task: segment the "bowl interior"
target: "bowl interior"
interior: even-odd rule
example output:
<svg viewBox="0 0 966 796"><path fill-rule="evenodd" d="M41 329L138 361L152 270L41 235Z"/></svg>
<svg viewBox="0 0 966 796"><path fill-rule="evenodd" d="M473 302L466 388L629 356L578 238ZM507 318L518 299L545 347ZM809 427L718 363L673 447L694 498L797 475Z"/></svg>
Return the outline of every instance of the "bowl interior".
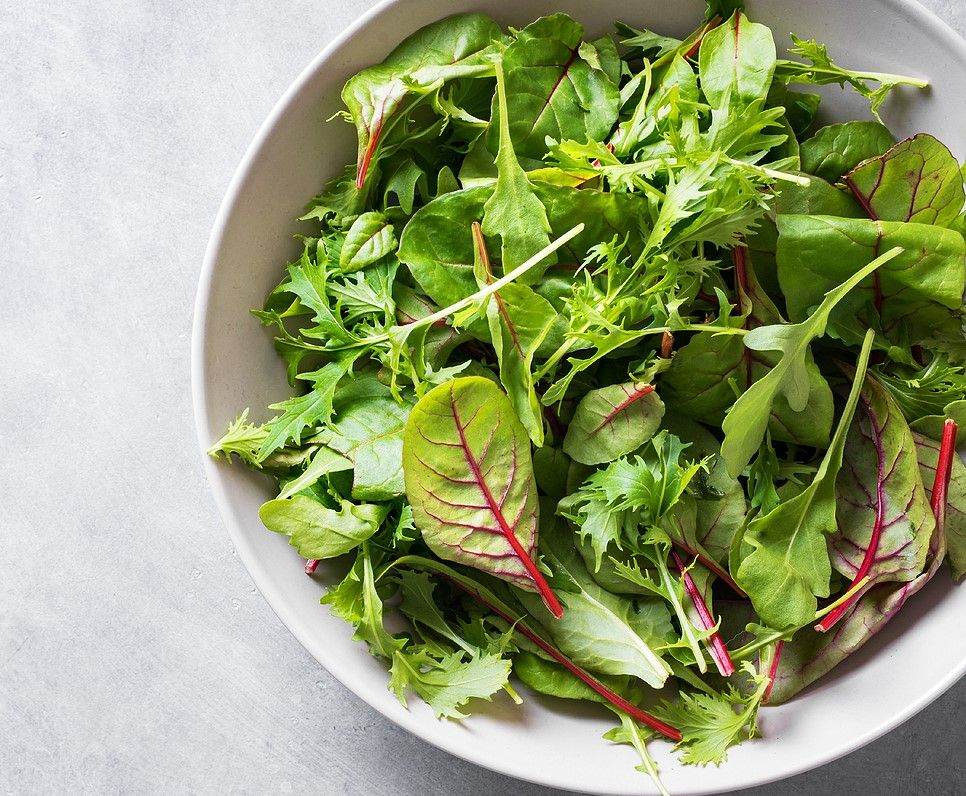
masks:
<svg viewBox="0 0 966 796"><path fill-rule="evenodd" d="M430 0L409 0L380 4L322 53L286 94L253 143L230 188L213 233L199 290L194 338L193 375L196 414L202 447L208 446L240 410L250 406L255 418L266 416L263 407L288 395L282 366L271 347L270 336L248 313L280 278L283 264L297 253L295 219L309 197L355 155L354 135L349 124L323 121L341 108L339 90L348 75L378 60L407 34L439 17L440 5ZM351 629L318 604L323 585L304 576L295 551L260 525L256 509L271 495L268 481L241 468L208 462L208 477L238 551L263 595L304 646L345 685L394 721L449 752L508 774L560 788L618 794L653 793L653 786L634 769L634 752L600 740L612 722L597 710L528 695L521 709L499 695L465 723L439 722L415 699L407 712L387 690L387 671L351 635ZM958 679L966 666L966 636L960 630L966 610L966 590L956 590L942 573L882 633L825 680L788 705L762 711L763 739L732 750L728 763L717 770L683 767L674 762L668 744L653 744L666 785L677 795L731 790L787 776L831 760L880 735L920 709ZM772 0L748 3L751 18L770 24L783 48L787 31L825 42L844 65L924 76L933 83L927 91L900 90L883 116L900 136L927 130L944 140L961 159L966 153L966 130L955 113L966 97L966 43L917 5L901 0ZM562 10L572 14L595 36L610 30L612 19L683 36L697 25L704 3L639 0L630 11L623 0L545 2L541 0L453 0L446 11L483 11L505 24L524 24L540 15ZM865 101L832 86L822 109L826 119L869 118Z"/></svg>

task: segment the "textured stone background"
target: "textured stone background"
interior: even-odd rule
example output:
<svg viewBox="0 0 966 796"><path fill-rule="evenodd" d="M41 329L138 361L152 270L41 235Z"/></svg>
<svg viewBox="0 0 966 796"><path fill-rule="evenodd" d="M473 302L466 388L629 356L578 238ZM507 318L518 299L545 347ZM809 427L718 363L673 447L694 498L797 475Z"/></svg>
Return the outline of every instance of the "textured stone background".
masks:
<svg viewBox="0 0 966 796"><path fill-rule="evenodd" d="M300 646L260 598L233 552L202 477L190 410L188 348L193 297L208 232L227 183L254 131L292 79L328 40L371 4L371 0L290 0L284 3L178 0L30 0L5 3L0 18L0 684L0 793L140 793L509 794L549 796L550 790L518 783L457 760L392 726L337 683ZM963 753L966 681L878 743L818 771L748 794L954 794L966 788ZM927 4L966 33L964 0L930 0Z"/></svg>

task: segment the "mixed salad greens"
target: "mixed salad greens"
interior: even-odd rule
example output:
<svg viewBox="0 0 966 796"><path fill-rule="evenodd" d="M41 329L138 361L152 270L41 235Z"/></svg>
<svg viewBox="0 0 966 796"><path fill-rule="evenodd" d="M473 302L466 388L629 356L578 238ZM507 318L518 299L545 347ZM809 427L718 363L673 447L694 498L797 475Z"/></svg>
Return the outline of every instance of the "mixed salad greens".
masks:
<svg viewBox="0 0 966 796"><path fill-rule="evenodd" d="M211 450L273 476L280 492L259 511L266 528L288 536L312 573L320 559L351 556L347 574L323 599L390 668L389 685L402 702L416 693L442 718L460 719L473 699L521 698L509 676L544 695L599 702L620 720L606 738L635 747L643 770L660 782L645 744L658 736L678 743L683 763L721 763L731 745L755 734L759 706L788 700L856 650L948 561L956 579L966 571L966 468L955 452L957 422L966 410L964 175L949 149L927 133L897 142L877 114L890 89L919 79L842 68L819 43L795 38L790 60L778 58L772 32L729 2L710 2L706 20L684 41L618 23L617 35L587 41L579 23L560 13L508 31L480 14L451 17L420 30L344 86L345 116L358 129L358 158L309 205L304 249L257 315L274 333L296 396L271 407L278 415L259 426L242 414ZM836 83L868 97L874 119L815 127L820 95L791 88Z"/></svg>

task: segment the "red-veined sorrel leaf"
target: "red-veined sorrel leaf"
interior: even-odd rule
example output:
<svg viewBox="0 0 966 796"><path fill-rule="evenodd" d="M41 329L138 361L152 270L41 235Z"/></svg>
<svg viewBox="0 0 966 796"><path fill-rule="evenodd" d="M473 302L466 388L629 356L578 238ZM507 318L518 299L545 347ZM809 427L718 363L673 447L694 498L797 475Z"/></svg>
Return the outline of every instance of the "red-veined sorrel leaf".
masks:
<svg viewBox="0 0 966 796"><path fill-rule="evenodd" d="M664 404L654 391L654 385L630 382L593 390L586 394L578 405L563 443L563 449L574 460L587 465L606 463L633 452L650 439L659 428L664 412Z"/></svg>
<svg viewBox="0 0 966 796"><path fill-rule="evenodd" d="M847 439L843 467L836 483L838 506L836 514L838 530L830 539L833 567L855 583L868 576L868 588L885 581L911 582L922 572L935 521L924 489L912 434L899 408L885 389L875 379L867 378L860 399L860 407ZM815 628L825 633L846 614L862 595L860 591L851 601L844 603L827 615Z"/></svg>
<svg viewBox="0 0 966 796"><path fill-rule="evenodd" d="M412 410L404 435L403 464L407 496L413 508L415 522L429 548L442 558L486 571L525 590L539 592L551 613L562 616L562 608L533 560L536 551L539 505L528 436L505 394L491 381L481 377L464 377L442 384L425 395Z"/></svg>
<svg viewBox="0 0 966 796"><path fill-rule="evenodd" d="M845 176L844 181L871 219L889 221L905 221L949 227L958 219L966 199L959 163L946 146L929 134L922 133L898 143L884 154L861 163Z"/></svg>

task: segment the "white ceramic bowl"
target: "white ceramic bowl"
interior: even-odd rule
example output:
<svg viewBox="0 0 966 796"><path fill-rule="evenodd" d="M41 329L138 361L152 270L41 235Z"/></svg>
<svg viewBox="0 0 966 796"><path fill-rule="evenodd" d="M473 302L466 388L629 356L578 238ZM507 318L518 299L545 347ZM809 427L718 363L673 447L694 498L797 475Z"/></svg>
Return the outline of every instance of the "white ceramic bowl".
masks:
<svg viewBox="0 0 966 796"><path fill-rule="evenodd" d="M348 75L382 58L407 34L447 13L482 11L507 24L522 25L543 14L564 10L580 20L594 36L608 31L614 19L682 36L696 25L704 8L700 1L547 0L449 0L388 0L366 14L324 50L293 84L263 125L236 172L214 226L198 291L193 344L193 391L200 443L206 449L240 410L250 406L257 418L263 407L290 394L269 336L248 313L280 278L283 264L296 254L296 218L306 201L355 154L353 128L338 121L322 122L340 109L340 89ZM285 538L264 530L256 510L271 494L268 480L239 467L207 462L209 480L238 552L264 597L297 638L337 679L386 716L422 738L458 756L515 777L565 789L612 794L653 793L653 786L634 769L634 752L600 740L611 723L600 711L529 695L521 709L498 696L463 724L437 721L416 698L407 712L387 690L387 670L351 637L351 629L318 604L322 586L302 573L301 563ZM944 571L881 633L821 683L787 705L762 711L763 739L732 749L728 762L716 770L679 766L665 743L653 744L666 784L676 796L727 791L780 779L828 762L880 736L916 713L954 683L966 669L966 589L955 589ZM966 43L926 10L906 0L764 0L747 4L752 18L770 25L780 39L788 30L826 43L843 64L927 77L933 85L927 92L904 91L886 107L886 119L900 136L928 130L947 142L959 158L966 156L966 126L961 113L966 101ZM828 119L867 118L865 103L833 86L823 108Z"/></svg>

